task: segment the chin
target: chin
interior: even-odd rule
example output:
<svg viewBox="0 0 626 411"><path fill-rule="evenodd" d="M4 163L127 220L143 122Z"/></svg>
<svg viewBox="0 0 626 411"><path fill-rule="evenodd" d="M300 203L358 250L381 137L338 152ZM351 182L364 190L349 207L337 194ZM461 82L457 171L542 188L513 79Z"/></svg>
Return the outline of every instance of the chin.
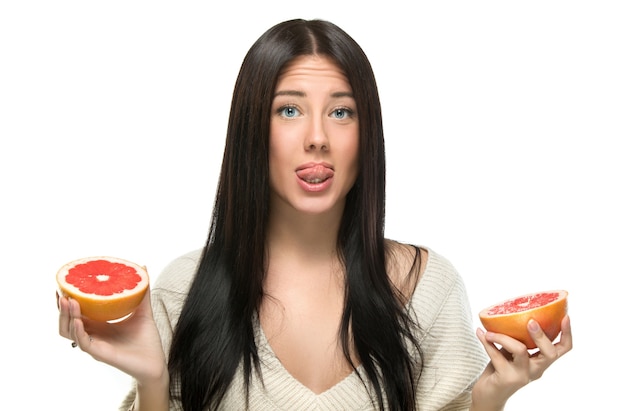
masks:
<svg viewBox="0 0 626 411"><path fill-rule="evenodd" d="M337 213L341 214L343 211L344 203L330 202L323 201L325 202L317 202L317 204L312 204L311 202L307 202L307 204L302 204L293 208L304 214L311 215L326 215L330 214Z"/></svg>

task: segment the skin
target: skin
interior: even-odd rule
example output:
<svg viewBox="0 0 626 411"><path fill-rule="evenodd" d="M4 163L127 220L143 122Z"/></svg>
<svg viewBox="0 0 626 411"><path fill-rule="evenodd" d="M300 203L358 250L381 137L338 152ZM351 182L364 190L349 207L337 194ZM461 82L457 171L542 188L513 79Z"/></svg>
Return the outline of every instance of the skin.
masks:
<svg viewBox="0 0 626 411"><path fill-rule="evenodd" d="M261 325L272 348L290 374L316 393L323 392L344 378L352 371L343 355L337 334L343 308L343 273L336 254L336 239L347 194L355 182L358 172L358 153L359 139L358 116L350 85L343 73L327 58L312 56L296 58L283 71L278 81L272 107L269 148L270 180L270 213L267 242L269 267L264 287L266 294L260 309ZM320 175L312 171L314 177L333 175L329 180L315 184L304 183L299 170L320 168Z"/></svg>
<svg viewBox="0 0 626 411"><path fill-rule="evenodd" d="M355 182L358 172L359 125L357 112L350 85L344 74L327 58L311 56L297 58L285 67L278 81L272 106L269 147L270 180L271 194L270 207L273 219L295 217L310 221L329 216L336 220L341 217L347 194ZM323 164L334 171L331 183L318 192L316 187L302 188L297 171L304 165Z"/></svg>
<svg viewBox="0 0 626 411"><path fill-rule="evenodd" d="M112 324L92 321L82 317L77 301L57 295L57 304L59 308L59 334L64 337L77 343L79 348L97 360L108 364L135 378L137 382L137 394L134 406L134 411L165 411L169 409L169 376L158 330L154 321L150 301L150 292L148 292L132 316L121 322Z"/></svg>
<svg viewBox="0 0 626 411"><path fill-rule="evenodd" d="M472 404L471 411L500 411L504 409L507 400L518 390L529 383L541 377L548 367L573 348L573 344L570 319L566 314L561 323L561 336L558 343L553 344L536 322L532 320L527 325L530 334L539 350L530 355L525 345L519 341L503 334L486 332L479 328L476 333L491 360L474 387L472 394ZM497 343L503 348L498 350Z"/></svg>
<svg viewBox="0 0 626 411"><path fill-rule="evenodd" d="M358 115L348 80L331 60L318 56L306 56L295 59L284 70L279 78L272 106L270 129L270 212L266 242L269 262L264 288L266 293L259 311L261 326L271 346L283 365L292 375L315 393L320 393L335 385L352 371L342 352L336 335L343 308L343 272L336 253L336 241L346 196L358 176ZM139 385L134 410L168 410L169 378L165 356L153 317L149 291L135 313L125 321L114 324L94 322L82 317L77 302L57 295L60 335L77 343L80 349L98 360L109 364L134 377ZM501 411L512 394L530 382L539 378L552 363L573 348L569 317L564 317L560 341L554 345L534 322L528 323L529 331L539 350L530 356L524 344L505 335L477 330L476 334L491 360L475 385L472 394L472 411ZM413 260L412 247L389 242L396 250L388 268L391 280L408 300L421 273L406 277ZM424 250L420 250L421 268L428 257ZM303 177L302 165L307 165L309 173ZM311 177L319 177L316 183ZM357 365L358 358L351 359Z"/></svg>

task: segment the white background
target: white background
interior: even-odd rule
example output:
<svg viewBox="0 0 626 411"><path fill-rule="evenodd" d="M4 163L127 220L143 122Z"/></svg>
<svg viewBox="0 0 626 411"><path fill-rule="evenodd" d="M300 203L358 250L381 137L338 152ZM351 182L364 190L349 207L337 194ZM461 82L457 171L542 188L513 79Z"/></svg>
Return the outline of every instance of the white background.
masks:
<svg viewBox="0 0 626 411"><path fill-rule="evenodd" d="M474 311L507 297L548 288L569 289L575 347L541 378L512 396L507 410L615 410L623 396L623 305L619 281L623 281L626 222L624 139L626 135L626 15L620 1L456 1L371 3L347 0L304 2L262 2L8 1L0 5L0 135L1 223L4 324L2 334L3 403L22 403L21 409L35 409L94 410L114 410L128 388L129 377L89 357L58 336L54 276L58 267L71 259L98 254L114 255L147 265L154 278L172 258L204 244L220 164L231 93L242 58L254 40L271 25L290 17L323 18L339 24L363 46L377 74L385 121L388 163L387 237L429 246L450 259L464 276Z"/></svg>

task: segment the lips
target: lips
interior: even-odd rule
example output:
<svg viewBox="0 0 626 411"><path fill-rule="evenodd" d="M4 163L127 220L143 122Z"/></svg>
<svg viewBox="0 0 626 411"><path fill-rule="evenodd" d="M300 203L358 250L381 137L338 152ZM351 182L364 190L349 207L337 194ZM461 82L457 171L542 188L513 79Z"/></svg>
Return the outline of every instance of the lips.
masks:
<svg viewBox="0 0 626 411"><path fill-rule="evenodd" d="M296 171L296 175L302 180L310 184L319 184L333 177L334 171L330 166L323 164L308 164L298 168Z"/></svg>

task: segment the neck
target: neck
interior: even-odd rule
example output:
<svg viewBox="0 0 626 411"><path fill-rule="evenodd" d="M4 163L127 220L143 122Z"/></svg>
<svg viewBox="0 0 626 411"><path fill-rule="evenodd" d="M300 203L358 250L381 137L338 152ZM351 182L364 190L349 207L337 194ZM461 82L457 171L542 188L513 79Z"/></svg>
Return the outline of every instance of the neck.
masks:
<svg viewBox="0 0 626 411"><path fill-rule="evenodd" d="M267 243L270 260L282 256L292 256L300 259L316 261L327 260L336 256L337 237L342 216L337 213L330 213L318 215L290 215L286 213L279 215L270 215L267 234Z"/></svg>
<svg viewBox="0 0 626 411"><path fill-rule="evenodd" d="M270 218L268 226L266 246L268 255L268 264L266 276L264 282L264 289L267 294L279 298L295 293L295 290L306 290L307 294L315 294L315 290L323 290L323 295L328 295L333 290L343 290L343 271L337 255L337 238L341 217L332 214L298 216L290 219L287 213L280 213L280 217Z"/></svg>

